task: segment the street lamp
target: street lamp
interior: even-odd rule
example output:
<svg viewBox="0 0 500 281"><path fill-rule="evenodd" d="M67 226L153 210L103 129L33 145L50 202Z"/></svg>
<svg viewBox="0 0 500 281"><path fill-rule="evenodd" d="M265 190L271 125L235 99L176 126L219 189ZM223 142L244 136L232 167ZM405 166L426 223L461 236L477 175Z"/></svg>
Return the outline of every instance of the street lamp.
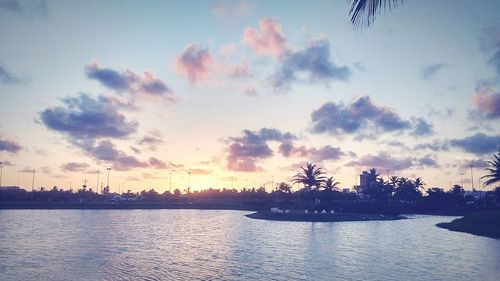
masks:
<svg viewBox="0 0 500 281"><path fill-rule="evenodd" d="M475 166L471 165L470 164L471 174L471 182L473 192L474 190L474 184L473 171L473 167Z"/></svg>
<svg viewBox="0 0 500 281"><path fill-rule="evenodd" d="M3 165L2 166L3 162L0 162L0 189L2 186L2 179Z"/></svg>
<svg viewBox="0 0 500 281"><path fill-rule="evenodd" d="M111 168L107 168L107 172L108 170L107 175L107 190L109 193L110 188L109 187L109 180L110 172Z"/></svg>
<svg viewBox="0 0 500 281"><path fill-rule="evenodd" d="M96 193L99 193L99 182L100 170L97 171L97 176L96 189ZM102 194L102 189L101 192Z"/></svg>

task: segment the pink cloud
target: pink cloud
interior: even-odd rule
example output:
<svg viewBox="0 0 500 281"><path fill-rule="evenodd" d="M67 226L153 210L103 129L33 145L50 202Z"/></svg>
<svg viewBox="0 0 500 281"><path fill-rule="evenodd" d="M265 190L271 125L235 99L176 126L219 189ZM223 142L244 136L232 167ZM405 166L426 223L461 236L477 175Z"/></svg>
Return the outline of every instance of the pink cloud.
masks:
<svg viewBox="0 0 500 281"><path fill-rule="evenodd" d="M250 27L245 28L243 37L243 41L249 45L255 53L263 55L279 56L284 52L285 46L286 41L284 37L282 28L281 24L274 19L270 18L260 19L258 30Z"/></svg>
<svg viewBox="0 0 500 281"><path fill-rule="evenodd" d="M496 92L490 87L484 87L480 88L472 98L473 103L480 112L484 114L489 118L500 118L500 92Z"/></svg>
<svg viewBox="0 0 500 281"><path fill-rule="evenodd" d="M219 48L219 52L221 56L225 57L235 53L236 51L236 44L234 43L228 43L221 45Z"/></svg>
<svg viewBox="0 0 500 281"><path fill-rule="evenodd" d="M206 78L211 70L213 63L213 59L211 55L207 49L203 49L200 45L192 44L188 44L184 50L177 58L174 67L175 72L179 74L187 77L192 84L193 84Z"/></svg>
<svg viewBox="0 0 500 281"><path fill-rule="evenodd" d="M195 168L193 169L189 169L188 171L194 175L206 175L211 174L211 171L206 169L199 168Z"/></svg>
<svg viewBox="0 0 500 281"><path fill-rule="evenodd" d="M250 69L248 61L245 59L243 59L240 63L229 68L229 76L233 78L239 78L246 77L250 76Z"/></svg>

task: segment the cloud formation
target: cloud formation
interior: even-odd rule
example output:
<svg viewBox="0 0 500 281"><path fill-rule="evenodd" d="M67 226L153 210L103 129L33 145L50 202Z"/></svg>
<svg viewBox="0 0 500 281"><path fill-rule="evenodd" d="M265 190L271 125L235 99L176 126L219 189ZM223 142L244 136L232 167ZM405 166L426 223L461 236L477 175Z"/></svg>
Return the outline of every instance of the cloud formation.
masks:
<svg viewBox="0 0 500 281"><path fill-rule="evenodd" d="M413 126L413 131L411 134L416 137L429 136L434 134L434 130L433 125L424 119L422 118L415 118L412 120Z"/></svg>
<svg viewBox="0 0 500 281"><path fill-rule="evenodd" d="M477 111L483 116L488 119L496 119L500 118L500 91L495 92L493 88L489 86L485 86L487 87L482 87L478 89L472 98L473 105L475 106Z"/></svg>
<svg viewBox="0 0 500 281"><path fill-rule="evenodd" d="M292 156L303 157L315 162L321 162L327 160L337 160L346 155L339 147L333 147L329 144L319 148L302 146L295 147L291 141L285 141L279 146L279 150L282 155L286 157Z"/></svg>
<svg viewBox="0 0 500 281"><path fill-rule="evenodd" d="M500 151L500 135L486 135L482 133L477 133L471 136L463 138L449 140L449 144L452 146L457 147L467 152L478 155L482 155L491 153L495 153Z"/></svg>
<svg viewBox="0 0 500 281"><path fill-rule="evenodd" d="M73 172L79 172L83 171L89 167L89 164L85 163L69 162L62 165L61 166L61 170Z"/></svg>
<svg viewBox="0 0 500 281"><path fill-rule="evenodd" d="M158 131L154 131L149 134L144 136L143 138L139 140L138 144L142 146L146 146L149 149L153 151L157 150L157 146L164 143L163 138L162 140L161 135Z"/></svg>
<svg viewBox="0 0 500 281"><path fill-rule="evenodd" d="M43 16L47 15L48 11L47 4L45 0L32 0L28 1L12 0L0 0L0 10L6 11L22 16L27 16L27 17L39 15L39 16Z"/></svg>
<svg viewBox="0 0 500 281"><path fill-rule="evenodd" d="M436 139L429 143L424 143L418 144L413 147L414 150L422 150L441 151L448 151L449 149L448 144L449 146L448 141L439 139Z"/></svg>
<svg viewBox="0 0 500 281"><path fill-rule="evenodd" d="M175 72L180 75L186 76L191 83L194 84L206 78L211 70L213 63L213 59L208 49L203 49L200 45L192 44L188 44L184 50L176 59L174 67Z"/></svg>
<svg viewBox="0 0 500 281"><path fill-rule="evenodd" d="M22 79L21 79L15 75L10 72L2 66L0 66L0 83L7 84L18 84L22 82Z"/></svg>
<svg viewBox="0 0 500 281"><path fill-rule="evenodd" d="M96 100L87 94L81 93L75 97L67 97L61 100L65 106L58 106L45 109L40 115L43 124L48 128L64 134L74 139L90 139L104 137L122 138L128 136L136 131L138 126L138 122L127 121L124 115L118 112L108 98L100 95Z"/></svg>
<svg viewBox="0 0 500 281"><path fill-rule="evenodd" d="M242 0L238 2L234 1L218 1L214 3L210 6L210 10L215 14L220 17L226 19L245 16L249 15L251 11L251 7L247 0Z"/></svg>
<svg viewBox="0 0 500 281"><path fill-rule="evenodd" d="M287 51L280 60L280 65L278 71L272 75L271 79L275 91L280 92L289 90L292 82L298 81L301 74L308 76L306 82L317 82L328 83L334 80L347 81L352 73L347 66L338 66L330 59L330 46L327 40L321 39L311 41L305 48L297 51Z"/></svg>
<svg viewBox="0 0 500 281"><path fill-rule="evenodd" d="M16 142L15 141L6 139L0 134L0 151L5 151L11 153L15 153L19 152L22 148L23 147Z"/></svg>
<svg viewBox="0 0 500 281"><path fill-rule="evenodd" d="M175 99L173 92L166 84L166 83L156 77L154 73L150 71L146 71L143 76L137 74L131 70L118 71L108 68L101 68L98 62L91 63L85 67L85 72L87 77L98 81L107 88L117 92L127 92L133 97L163 97L173 102Z"/></svg>
<svg viewBox="0 0 500 281"><path fill-rule="evenodd" d="M378 133L391 132L399 132L411 128L411 123L403 119L390 108L383 106L378 106L373 103L368 95L359 98L350 104L328 102L324 104L318 109L312 112L311 116L312 122L312 131L315 133L327 133L333 136L336 135L361 133L362 132L374 132Z"/></svg>
<svg viewBox="0 0 500 281"><path fill-rule="evenodd" d="M392 156L386 152L379 152L378 154L374 155L369 154L362 157L357 160L352 161L346 164L346 166L350 166L364 168L375 168L379 170L384 170L399 171L404 170L412 166L412 158L410 157L397 158Z"/></svg>
<svg viewBox="0 0 500 281"><path fill-rule="evenodd" d="M430 155L426 155L426 156L419 158L415 159L416 165L420 166L429 167L439 167L439 166L435 158L436 157L434 157Z"/></svg>
<svg viewBox="0 0 500 281"><path fill-rule="evenodd" d="M286 44L286 40L283 34L283 29L280 23L274 19L270 18L264 18L259 21L258 29L248 27L244 29L243 42L249 45L252 50L256 53L260 55L266 55L278 57L284 52Z"/></svg>
<svg viewBox="0 0 500 281"><path fill-rule="evenodd" d="M126 171L135 168L144 168L148 166L148 163L140 161L136 158L128 155L124 152L116 148L116 147L111 141L107 140L96 141L92 140L86 141L73 141L73 144L81 148L90 156L98 160L105 161L111 163L112 170Z"/></svg>
<svg viewBox="0 0 500 281"><path fill-rule="evenodd" d="M166 169L168 167L166 163L154 157L150 157L149 160L149 165L154 168L157 169Z"/></svg>
<svg viewBox="0 0 500 281"><path fill-rule="evenodd" d="M464 159L459 162L458 167L462 170L471 171L469 170L471 166L475 168L485 168L489 167L489 165L487 161L485 159L481 158L478 158L474 159Z"/></svg>
<svg viewBox="0 0 500 281"><path fill-rule="evenodd" d="M190 169L187 171L194 175L208 175L212 173L210 170L199 168L192 168L194 169Z"/></svg>
<svg viewBox="0 0 500 281"><path fill-rule="evenodd" d="M118 149L108 138L125 138L136 132L139 123L132 121L127 121L124 115L118 112L115 104L105 97L101 96L94 98L87 94L82 93L74 97L67 97L61 100L65 105L48 108L39 114L42 122L47 128L63 134L67 136L71 144L81 149L88 155L96 160L108 162L114 170L128 170L134 168L140 168L147 167L148 163L139 160Z"/></svg>
<svg viewBox="0 0 500 281"><path fill-rule="evenodd" d="M274 141L282 143L290 142L291 140L295 138L291 133L286 132L282 132L276 129L263 128L256 132L244 129L242 137L231 137L227 140L228 142L227 169L235 171L242 171L247 172L262 171L261 167L257 166L256 162L262 159L268 158L272 156L273 152L266 142L270 141Z"/></svg>
<svg viewBox="0 0 500 281"><path fill-rule="evenodd" d="M420 71L420 78L423 80L428 80L432 78L437 75L437 73L441 71L442 69L446 67L446 64L440 63L437 63L428 65L422 67Z"/></svg>

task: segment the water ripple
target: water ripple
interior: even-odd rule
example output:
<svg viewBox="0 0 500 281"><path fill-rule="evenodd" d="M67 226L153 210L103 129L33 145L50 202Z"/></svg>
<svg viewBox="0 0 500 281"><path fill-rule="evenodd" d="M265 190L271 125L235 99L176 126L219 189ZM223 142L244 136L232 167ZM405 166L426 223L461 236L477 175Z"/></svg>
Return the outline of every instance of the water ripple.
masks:
<svg viewBox="0 0 500 281"><path fill-rule="evenodd" d="M254 220L244 217L245 212L231 211L163 210L1 210L0 214L0 280L247 280L495 280L500 274L497 264L500 259L500 240L447 231L434 226L437 222L450 221L451 217L418 216L410 220L375 222L309 223L301 222L281 222Z"/></svg>

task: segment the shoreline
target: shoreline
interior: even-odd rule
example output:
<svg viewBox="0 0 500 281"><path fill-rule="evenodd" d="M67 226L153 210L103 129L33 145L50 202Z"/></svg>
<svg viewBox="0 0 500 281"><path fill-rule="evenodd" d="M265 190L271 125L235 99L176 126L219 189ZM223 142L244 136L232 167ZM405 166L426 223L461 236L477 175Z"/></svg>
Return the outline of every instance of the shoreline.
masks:
<svg viewBox="0 0 500 281"><path fill-rule="evenodd" d="M496 239L500 239L500 211L489 211L483 212L472 213L461 218L459 218L447 223L439 223L435 226L452 231L472 234L474 235L492 238Z"/></svg>
<svg viewBox="0 0 500 281"><path fill-rule="evenodd" d="M274 213L270 211L260 211L250 214L244 216L254 219L277 221L285 221L308 222L335 222L358 221L379 221L396 220L407 219L409 218L399 215L368 214L358 213L332 213L334 214L326 213L325 214L319 213L301 213L296 210L289 213Z"/></svg>
<svg viewBox="0 0 500 281"><path fill-rule="evenodd" d="M82 203L78 202L8 202L10 203L0 202L0 210L123 210L146 209L189 209L212 210L229 210L252 211L257 211L263 208L261 206L248 204L212 203L174 203L152 202L86 202Z"/></svg>

